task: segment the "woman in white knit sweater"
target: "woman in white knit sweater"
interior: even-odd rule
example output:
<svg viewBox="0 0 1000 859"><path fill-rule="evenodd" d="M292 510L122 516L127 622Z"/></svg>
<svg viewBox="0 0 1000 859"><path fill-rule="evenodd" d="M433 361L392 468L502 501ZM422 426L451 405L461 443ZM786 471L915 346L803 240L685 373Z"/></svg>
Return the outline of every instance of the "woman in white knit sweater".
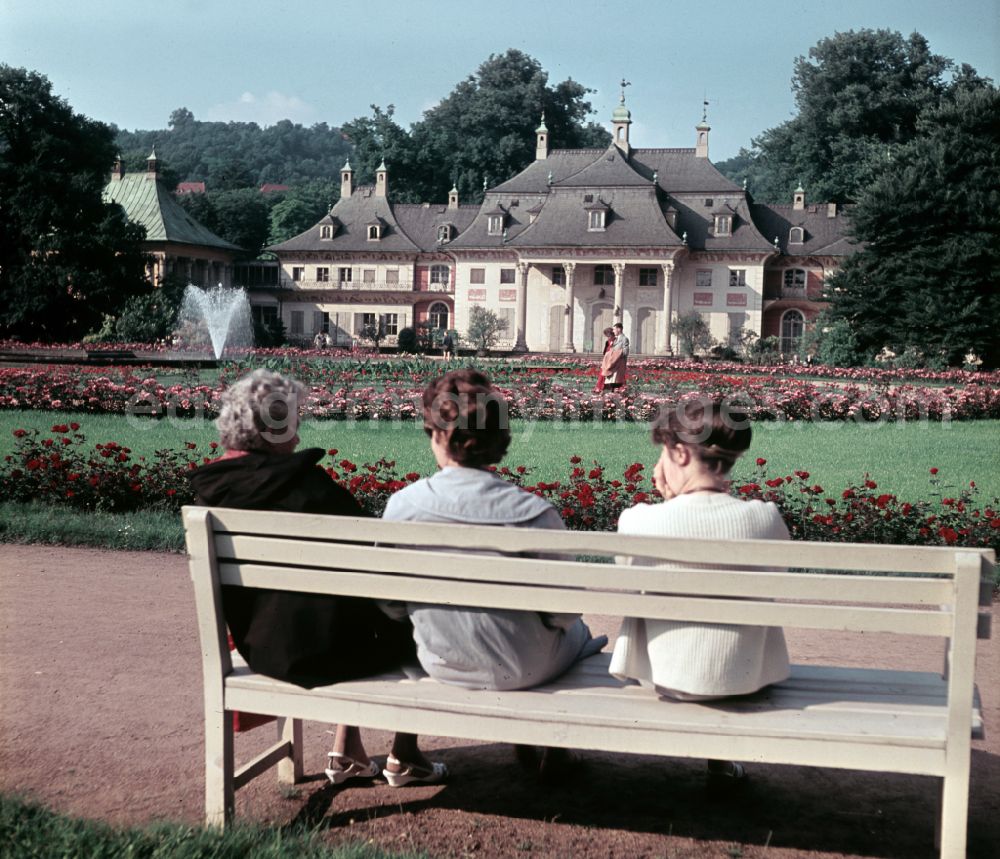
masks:
<svg viewBox="0 0 1000 859"><path fill-rule="evenodd" d="M741 500L729 494L729 471L751 442L750 420L720 404L690 400L659 416L652 430L653 442L661 446L661 454L654 470L654 483L665 503L637 505L620 515L619 533L680 537L732 539L789 539L788 531L775 504ZM655 688L661 695L680 700L704 700L748 694L789 677L789 658L781 628L680 622L626 617L619 632L610 667L611 674ZM738 764L710 761L710 774L739 779L745 774Z"/></svg>

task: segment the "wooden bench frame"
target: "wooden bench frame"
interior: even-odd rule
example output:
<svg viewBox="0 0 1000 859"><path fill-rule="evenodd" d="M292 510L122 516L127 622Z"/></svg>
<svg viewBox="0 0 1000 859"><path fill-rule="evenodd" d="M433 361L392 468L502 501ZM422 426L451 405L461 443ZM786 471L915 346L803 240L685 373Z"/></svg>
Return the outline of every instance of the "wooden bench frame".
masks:
<svg viewBox="0 0 1000 859"><path fill-rule="evenodd" d="M477 740L683 757L717 758L936 776L943 780L938 834L942 858L965 856L971 737L983 729L974 689L976 638L989 636L989 615L978 608L989 603L995 560L993 551L922 547L765 541L701 541L591 533L418 523L186 506L183 512L203 656L205 711L206 822L224 826L233 816L235 791L276 764L280 782L302 779L302 719ZM515 692L475 691L393 674L307 690L253 673L229 650L221 603L221 584L460 605L939 637L945 640L945 673L796 665L789 680L749 697L710 703L682 703L659 699L653 691L609 677L607 651L586 661L550 685ZM277 716L279 739L275 745L237 770L234 765L232 710ZM683 566L669 569L538 558L545 552L587 556L655 558ZM698 569L723 560L739 562L741 569Z"/></svg>

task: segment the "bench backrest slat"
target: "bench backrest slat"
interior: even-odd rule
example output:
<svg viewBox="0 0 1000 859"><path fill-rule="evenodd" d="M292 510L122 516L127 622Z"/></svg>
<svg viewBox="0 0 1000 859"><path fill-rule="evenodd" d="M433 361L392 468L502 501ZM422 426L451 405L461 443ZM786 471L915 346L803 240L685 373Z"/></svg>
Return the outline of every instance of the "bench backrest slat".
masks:
<svg viewBox="0 0 1000 859"><path fill-rule="evenodd" d="M535 584L515 586L501 584L365 572L220 563L221 581L225 584L370 597L417 602L523 610L621 615L698 622L900 633L944 637L953 627L948 610L883 608L749 599L702 598L611 590L554 588ZM613 568L605 567L605 572L614 573Z"/></svg>
<svg viewBox="0 0 1000 859"><path fill-rule="evenodd" d="M270 534L305 539L327 538L345 542L379 542L420 546L449 546L456 549L493 550L507 552L545 552L613 556L621 553L621 536L613 533L545 530L377 520L371 519L212 508L217 532ZM627 543L629 553L678 563L715 565L723 558L738 558L744 563L748 550L752 550L754 564L763 567L797 567L836 570L953 574L955 549L943 547L920 547L753 540L736 541L630 536Z"/></svg>
<svg viewBox="0 0 1000 859"><path fill-rule="evenodd" d="M219 558L269 565L287 565L406 574L453 579L519 583L525 581L559 587L582 588L606 588L610 580L617 589L708 596L720 594L741 597L768 597L778 594L787 599L827 599L839 602L876 602L905 605L936 605L949 602L954 584L947 578L936 579L905 576L890 578L839 574L805 574L744 569L719 570L620 566L569 561L477 554L473 557L448 550L430 552L425 550L232 534L216 535L216 552Z"/></svg>

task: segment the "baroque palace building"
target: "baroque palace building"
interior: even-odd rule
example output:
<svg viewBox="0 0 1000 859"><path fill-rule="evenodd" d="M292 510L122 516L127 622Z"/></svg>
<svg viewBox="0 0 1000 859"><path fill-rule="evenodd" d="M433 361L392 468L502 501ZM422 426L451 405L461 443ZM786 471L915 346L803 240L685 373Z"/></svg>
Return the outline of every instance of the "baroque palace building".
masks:
<svg viewBox="0 0 1000 859"><path fill-rule="evenodd" d="M517 351L594 353L602 350L602 329L620 320L636 354L669 355L677 352L676 319L691 310L703 314L716 341L731 342L744 331L780 338L781 351L793 354L804 329L820 311L823 281L853 249L845 238L845 212L835 204L809 204L801 186L789 206L756 205L745 190L724 177L708 160L710 127L702 116L693 148L633 149L624 92L612 116L613 140L607 149L552 150L544 118L536 131L536 160L515 176L487 190L481 206L461 205L454 187L446 204L393 204L389 192L390 174L383 161L373 186L355 186L349 161L341 172L341 198L324 218L306 232L270 248L280 262L278 285L251 290L256 318L280 317L291 340L307 340L324 331L341 345L352 342L365 325L381 321L390 344L402 328L424 322L465 332L472 306L490 308L507 321L507 338L498 348Z"/></svg>

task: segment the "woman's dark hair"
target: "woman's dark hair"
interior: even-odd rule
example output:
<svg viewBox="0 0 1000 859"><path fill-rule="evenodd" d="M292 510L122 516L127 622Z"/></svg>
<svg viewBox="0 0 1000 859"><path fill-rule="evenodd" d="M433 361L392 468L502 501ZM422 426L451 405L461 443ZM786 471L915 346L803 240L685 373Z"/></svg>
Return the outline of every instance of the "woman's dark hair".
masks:
<svg viewBox="0 0 1000 859"><path fill-rule="evenodd" d="M691 448L695 456L713 472L719 474L726 474L736 461L750 446L752 435L749 418L744 412L732 409L726 404L697 399L683 402L661 411L653 424L652 437L654 443L667 446L683 444Z"/></svg>
<svg viewBox="0 0 1000 859"><path fill-rule="evenodd" d="M499 462L506 453L511 439L507 401L493 388L487 376L476 370L470 368L450 372L430 382L423 394L424 428L429 436L435 429L447 432L447 447L452 458L463 466L479 467Z"/></svg>

